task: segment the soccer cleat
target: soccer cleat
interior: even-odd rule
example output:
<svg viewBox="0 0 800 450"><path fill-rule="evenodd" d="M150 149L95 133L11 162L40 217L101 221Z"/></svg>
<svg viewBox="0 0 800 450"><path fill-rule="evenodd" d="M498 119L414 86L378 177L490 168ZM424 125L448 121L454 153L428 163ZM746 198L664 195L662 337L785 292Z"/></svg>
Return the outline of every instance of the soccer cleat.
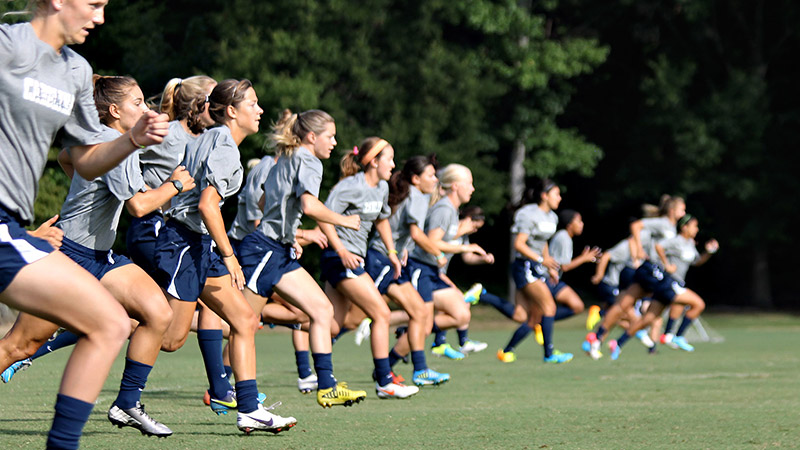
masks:
<svg viewBox="0 0 800 450"><path fill-rule="evenodd" d="M472 353L476 353L485 350L489 344L482 342L469 339L460 347L460 352L464 354Z"/></svg>
<svg viewBox="0 0 800 450"><path fill-rule="evenodd" d="M203 402L206 406L210 406L210 394L208 390L206 390L203 397Z"/></svg>
<svg viewBox="0 0 800 450"><path fill-rule="evenodd" d="M591 350L591 344L588 340L584 340L581 347L583 352L589 353Z"/></svg>
<svg viewBox="0 0 800 450"><path fill-rule="evenodd" d="M268 407L259 404L257 409L249 413L239 412L237 418L237 426L240 430L249 435L253 431L263 431L270 432L274 434L290 429L297 423L295 417L284 417L268 412L281 404L281 401L276 403Z"/></svg>
<svg viewBox="0 0 800 450"><path fill-rule="evenodd" d="M512 363L516 361L516 356L514 352L508 351L510 352L504 352L501 348L497 353L497 359L504 363Z"/></svg>
<svg viewBox="0 0 800 450"><path fill-rule="evenodd" d="M137 401L135 407L123 410L114 404L108 411L108 418L110 422L120 428L127 426L137 429L144 435L150 436L165 437L172 435L173 432L166 426L154 420L145 412L144 405Z"/></svg>
<svg viewBox="0 0 800 450"><path fill-rule="evenodd" d="M619 357L621 352L621 348L618 344L616 340L613 340L609 341L608 345L610 352L610 356L611 360L617 360Z"/></svg>
<svg viewBox="0 0 800 450"><path fill-rule="evenodd" d="M450 359L457 360L464 359L465 355L462 353L454 349L447 343L438 346L432 347L432 353L436 356L444 356Z"/></svg>
<svg viewBox="0 0 800 450"><path fill-rule="evenodd" d="M684 337L682 336L677 336L672 339L672 344L676 345L676 347L680 349L688 352L692 352L694 351L694 347L688 343Z"/></svg>
<svg viewBox="0 0 800 450"><path fill-rule="evenodd" d="M552 363L559 364L568 362L573 359L573 354L569 353L565 353L559 352L554 351L550 357L544 357L544 363Z"/></svg>
<svg viewBox="0 0 800 450"><path fill-rule="evenodd" d="M596 325L600 322L602 318L600 314L601 308L597 305L592 305L589 309L588 315L586 321L586 329L590 331L595 328Z"/></svg>
<svg viewBox="0 0 800 450"><path fill-rule="evenodd" d="M331 388L317 390L317 402L323 407L330 407L338 405L349 406L362 401L366 399L366 392L358 390L351 390L348 388L346 383L342 382Z"/></svg>
<svg viewBox="0 0 800 450"><path fill-rule="evenodd" d="M589 344L589 350L585 350L585 346L584 349L592 359L597 360L603 356L600 350L600 342L597 338L595 333L587 333L585 344L587 341Z"/></svg>
<svg viewBox="0 0 800 450"><path fill-rule="evenodd" d="M384 399L392 398L403 399L413 396L419 392L419 388L416 386L408 386L401 384L392 382L384 386L379 386L376 382L376 392L378 397Z"/></svg>
<svg viewBox="0 0 800 450"><path fill-rule="evenodd" d="M652 348L656 345L655 344L649 336L646 330L640 330L636 332L635 336L642 344L648 348Z"/></svg>
<svg viewBox="0 0 800 450"><path fill-rule="evenodd" d="M536 342L540 345L544 345L544 340L543 335L542 328L540 324L535 324L534 328L535 338Z"/></svg>
<svg viewBox="0 0 800 450"><path fill-rule="evenodd" d="M370 336L371 332L371 327L372 319L366 318L362 320L357 329L354 337L356 345L360 346L365 339Z"/></svg>
<svg viewBox="0 0 800 450"><path fill-rule="evenodd" d="M31 358L27 358L22 360L15 362L5 370L3 371L1 376L4 383L10 382L12 378L16 373L24 370L31 366L32 362Z"/></svg>
<svg viewBox="0 0 800 450"><path fill-rule="evenodd" d="M483 291L483 287L481 283L474 283L464 294L464 301L473 304L477 304Z"/></svg>
<svg viewBox="0 0 800 450"><path fill-rule="evenodd" d="M298 389L301 393L306 394L310 393L318 388L318 379L316 374L312 373L312 374L304 378L297 378L297 385Z"/></svg>
<svg viewBox="0 0 800 450"><path fill-rule="evenodd" d="M403 376L397 374L392 371L390 371L391 379L391 383L393 383L400 384L406 381ZM373 370L372 375L372 379L377 382L378 381L377 377L377 373L376 370Z"/></svg>
<svg viewBox="0 0 800 450"><path fill-rule="evenodd" d="M208 390L204 395L203 402L207 405L218 415L227 415L228 410L234 410L238 408L238 403L237 403L235 390L229 390L224 398L218 399L211 397ZM266 395L259 392L257 398L259 404L263 403L266 399Z"/></svg>
<svg viewBox="0 0 800 450"><path fill-rule="evenodd" d="M666 333L661 336L660 342L663 344L668 346L673 349L677 349L678 347L673 341L675 337L674 334L670 333Z"/></svg>
<svg viewBox="0 0 800 450"><path fill-rule="evenodd" d="M437 386L450 380L450 374L446 373L439 373L432 369L429 368L424 370L414 371L412 379L413 383L418 386L429 385Z"/></svg>

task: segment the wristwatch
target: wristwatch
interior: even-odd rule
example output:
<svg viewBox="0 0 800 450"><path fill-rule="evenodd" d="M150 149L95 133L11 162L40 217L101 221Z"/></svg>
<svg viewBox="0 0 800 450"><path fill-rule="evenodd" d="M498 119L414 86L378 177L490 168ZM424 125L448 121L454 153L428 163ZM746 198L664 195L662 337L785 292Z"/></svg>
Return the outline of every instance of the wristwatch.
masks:
<svg viewBox="0 0 800 450"><path fill-rule="evenodd" d="M179 180L170 180L170 181L174 186L177 190L179 194L182 193L182 192L184 188L182 184Z"/></svg>

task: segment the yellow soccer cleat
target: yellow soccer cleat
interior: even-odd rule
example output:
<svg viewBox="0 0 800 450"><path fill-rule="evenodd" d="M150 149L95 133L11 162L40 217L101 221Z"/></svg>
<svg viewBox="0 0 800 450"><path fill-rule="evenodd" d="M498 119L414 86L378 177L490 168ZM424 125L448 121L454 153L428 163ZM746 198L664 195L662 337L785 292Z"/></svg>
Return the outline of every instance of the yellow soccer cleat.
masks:
<svg viewBox="0 0 800 450"><path fill-rule="evenodd" d="M601 321L602 317L600 315L600 307L596 305L592 305L589 309L588 314L586 321L586 329L589 331L593 330L597 324Z"/></svg>
<svg viewBox="0 0 800 450"><path fill-rule="evenodd" d="M362 401L366 399L366 392L358 390L351 390L348 388L346 383L342 382L331 388L317 390L317 402L323 407L331 407L336 405L349 406Z"/></svg>
<svg viewBox="0 0 800 450"><path fill-rule="evenodd" d="M497 357L501 362L506 363L512 363L516 361L516 355L512 352L504 352L501 348L497 353Z"/></svg>
<svg viewBox="0 0 800 450"><path fill-rule="evenodd" d="M534 328L536 342L540 345L543 345L544 343L542 328L540 324L536 324Z"/></svg>

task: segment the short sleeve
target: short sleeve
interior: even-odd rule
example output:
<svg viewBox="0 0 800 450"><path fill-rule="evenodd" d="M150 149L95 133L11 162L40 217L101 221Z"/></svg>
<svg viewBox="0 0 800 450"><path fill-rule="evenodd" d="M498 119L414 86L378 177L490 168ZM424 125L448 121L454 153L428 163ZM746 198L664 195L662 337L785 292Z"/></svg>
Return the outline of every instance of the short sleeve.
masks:
<svg viewBox="0 0 800 450"><path fill-rule="evenodd" d="M299 198L306 192L318 198L319 196L319 191L322 179L322 163L316 158L311 155L303 154L300 159L297 171L297 183L295 189L295 196Z"/></svg>
<svg viewBox="0 0 800 450"><path fill-rule="evenodd" d="M127 158L119 165L104 175L103 179L109 190L118 200L123 201L129 200L137 193L145 189L145 184L140 170L139 163L138 153L134 153Z"/></svg>
<svg viewBox="0 0 800 450"><path fill-rule="evenodd" d="M557 232L550 242L549 252L551 257L553 257L559 264L564 265L572 261L572 244L571 240L566 232Z"/></svg>
<svg viewBox="0 0 800 450"><path fill-rule="evenodd" d="M511 230L512 233L521 233L529 235L533 234L534 230L534 223L527 211L526 208L521 208L515 213L514 217L514 221Z"/></svg>
<svg viewBox="0 0 800 450"><path fill-rule="evenodd" d="M406 225L415 224L421 228L423 227L426 219L426 215L429 208L429 201L427 197L421 195L417 196L410 194L408 198L408 202L406 208Z"/></svg>
<svg viewBox="0 0 800 450"><path fill-rule="evenodd" d="M343 183L341 182L335 185L329 194L327 200L326 198L325 206L332 211L340 214L344 213L350 203L346 197L346 189L343 188Z"/></svg>
<svg viewBox="0 0 800 450"><path fill-rule="evenodd" d="M425 228L427 232L438 228L443 230L447 232L451 224L450 216L449 211L445 208L439 208L433 207L430 212L430 215L427 219L426 226Z"/></svg>
<svg viewBox="0 0 800 450"><path fill-rule="evenodd" d="M15 48L14 44L10 35L10 25L6 24L2 24L0 27L0 65L6 67L13 60Z"/></svg>
<svg viewBox="0 0 800 450"><path fill-rule="evenodd" d="M238 149L232 148L229 143L218 140L218 144L209 155L206 164L205 179L207 183L201 190L210 185L215 187L221 197L226 198L234 194L240 188L241 177L237 175L237 171L242 171L238 156Z"/></svg>
<svg viewBox="0 0 800 450"><path fill-rule="evenodd" d="M63 127L64 133L62 146L66 147L81 146L99 144L105 142L101 135L102 127L93 97L93 88L91 80L92 72L87 62L78 57L73 63L79 64L80 76L80 86L71 116Z"/></svg>

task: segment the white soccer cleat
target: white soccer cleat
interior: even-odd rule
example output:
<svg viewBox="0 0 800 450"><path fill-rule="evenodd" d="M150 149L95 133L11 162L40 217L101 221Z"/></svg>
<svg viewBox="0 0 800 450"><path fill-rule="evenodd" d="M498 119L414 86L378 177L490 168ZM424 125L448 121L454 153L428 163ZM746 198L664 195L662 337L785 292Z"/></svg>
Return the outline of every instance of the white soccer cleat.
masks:
<svg viewBox="0 0 800 450"><path fill-rule="evenodd" d="M165 425L155 420L145 412L144 405L137 401L135 407L128 409L121 409L116 405L112 405L108 412L108 419L114 425L120 428L128 426L137 429L144 435L162 437L167 437L173 434L172 430Z"/></svg>
<svg viewBox="0 0 800 450"><path fill-rule="evenodd" d="M661 336L661 343L673 349L679 349L678 345L673 342L675 338L674 334L670 333L668 333Z"/></svg>
<svg viewBox="0 0 800 450"><path fill-rule="evenodd" d="M298 378L297 381L298 390L304 394L310 393L318 388L318 379L316 374L312 373L312 374L304 378Z"/></svg>
<svg viewBox="0 0 800 450"><path fill-rule="evenodd" d="M460 347L461 353L465 354L472 353L476 353L485 350L489 344L482 342L468 339L463 346Z"/></svg>
<svg viewBox="0 0 800 450"><path fill-rule="evenodd" d="M655 346L655 344L652 340L648 334L646 330L639 330L635 335L638 340L647 348L651 348Z"/></svg>
<svg viewBox="0 0 800 450"><path fill-rule="evenodd" d="M416 386L409 386L398 383L389 383L384 386L379 386L376 382L376 392L378 397L383 399L390 398L404 399L413 396L419 392L419 388Z"/></svg>
<svg viewBox="0 0 800 450"><path fill-rule="evenodd" d="M601 358L603 356L601 351L600 350L601 346L601 342L599 340L595 339L595 340L590 342L590 348L589 355L593 360L597 360Z"/></svg>
<svg viewBox="0 0 800 450"><path fill-rule="evenodd" d="M361 321L355 333L355 341L356 345L360 346L365 339L370 336L371 332L370 326L372 321L368 318L366 318Z"/></svg>
<svg viewBox="0 0 800 450"><path fill-rule="evenodd" d="M278 402L266 408L263 405L259 404L257 409L249 413L238 412L237 423L237 427L248 435L253 431L265 431L275 434L289 429L297 423L295 417L284 417L268 412L282 403Z"/></svg>

